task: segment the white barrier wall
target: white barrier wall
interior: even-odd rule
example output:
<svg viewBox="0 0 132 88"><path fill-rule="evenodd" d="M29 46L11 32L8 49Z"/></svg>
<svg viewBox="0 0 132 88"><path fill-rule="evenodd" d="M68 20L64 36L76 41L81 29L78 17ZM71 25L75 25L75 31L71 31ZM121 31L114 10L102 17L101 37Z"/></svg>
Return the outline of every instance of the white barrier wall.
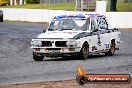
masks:
<svg viewBox="0 0 132 88"><path fill-rule="evenodd" d="M86 14L91 13L96 13L94 12L82 12L68 11L58 10L54 10L38 9L18 9L4 8L0 8L3 10L4 14L4 20L22 21L35 22L50 22L52 18L58 15L71 14L75 14L75 13L79 14L84 13ZM112 27L119 28L132 28L132 12L108 12L107 11L106 16L109 22L112 26Z"/></svg>
<svg viewBox="0 0 132 88"><path fill-rule="evenodd" d="M112 26L112 27L119 28L132 28L132 12L108 12L107 11L106 16L109 22Z"/></svg>

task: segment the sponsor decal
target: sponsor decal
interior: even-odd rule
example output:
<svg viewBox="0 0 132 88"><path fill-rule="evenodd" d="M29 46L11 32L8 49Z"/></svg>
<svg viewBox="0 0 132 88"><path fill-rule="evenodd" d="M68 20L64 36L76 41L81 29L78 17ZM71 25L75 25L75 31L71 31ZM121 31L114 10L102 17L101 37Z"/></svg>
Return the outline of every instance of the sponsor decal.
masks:
<svg viewBox="0 0 132 88"><path fill-rule="evenodd" d="M109 44L105 44L105 46L108 50L109 48Z"/></svg>
<svg viewBox="0 0 132 88"><path fill-rule="evenodd" d="M85 70L80 67L79 66L78 73L76 76L76 82L80 85L82 85L86 83L130 83L131 82L131 78L129 74L86 74Z"/></svg>

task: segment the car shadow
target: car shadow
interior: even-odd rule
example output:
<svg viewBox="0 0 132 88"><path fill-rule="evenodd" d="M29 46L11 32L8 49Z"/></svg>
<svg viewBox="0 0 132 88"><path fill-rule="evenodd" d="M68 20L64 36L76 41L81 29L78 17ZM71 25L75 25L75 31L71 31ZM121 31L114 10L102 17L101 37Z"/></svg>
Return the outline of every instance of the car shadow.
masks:
<svg viewBox="0 0 132 88"><path fill-rule="evenodd" d="M62 57L58 58L50 58L42 61L71 61L75 60L82 61L80 60L84 61L80 58L76 57ZM88 59L85 60L91 59L95 59L103 57L107 57L103 54L99 54L95 55L89 55Z"/></svg>

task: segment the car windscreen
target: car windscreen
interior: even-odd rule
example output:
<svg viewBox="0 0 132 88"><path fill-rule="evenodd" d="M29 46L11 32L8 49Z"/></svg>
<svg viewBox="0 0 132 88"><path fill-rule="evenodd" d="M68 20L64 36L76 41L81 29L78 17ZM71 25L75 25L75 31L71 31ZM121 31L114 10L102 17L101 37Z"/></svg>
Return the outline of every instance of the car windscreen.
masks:
<svg viewBox="0 0 132 88"><path fill-rule="evenodd" d="M49 26L48 31L58 31L69 30L80 31L78 30L84 31L88 30L89 24L89 19L78 19L69 18L65 19L56 19L52 20Z"/></svg>

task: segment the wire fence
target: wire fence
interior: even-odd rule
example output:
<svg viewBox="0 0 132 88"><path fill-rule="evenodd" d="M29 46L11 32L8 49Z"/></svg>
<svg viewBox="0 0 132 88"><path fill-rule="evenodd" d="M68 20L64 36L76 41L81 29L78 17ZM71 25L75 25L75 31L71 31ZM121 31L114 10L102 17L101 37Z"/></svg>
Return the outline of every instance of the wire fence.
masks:
<svg viewBox="0 0 132 88"><path fill-rule="evenodd" d="M76 0L40 0L40 4L45 4L43 3L48 4L55 4L68 3L75 3Z"/></svg>
<svg viewBox="0 0 132 88"><path fill-rule="evenodd" d="M98 0L76 0L76 5L75 10L88 11L95 11L96 5L96 1Z"/></svg>
<svg viewBox="0 0 132 88"><path fill-rule="evenodd" d="M76 1L79 1L79 0L40 0L39 2L40 2L40 4L61 4L61 3L76 3ZM131 3L132 2L132 0L118 0L118 2L126 2L126 3ZM84 1L92 1L92 0L84 0ZM101 1L101 0L96 0L96 1ZM106 0L106 1L110 1L110 0ZM81 1L81 0L80 1Z"/></svg>

